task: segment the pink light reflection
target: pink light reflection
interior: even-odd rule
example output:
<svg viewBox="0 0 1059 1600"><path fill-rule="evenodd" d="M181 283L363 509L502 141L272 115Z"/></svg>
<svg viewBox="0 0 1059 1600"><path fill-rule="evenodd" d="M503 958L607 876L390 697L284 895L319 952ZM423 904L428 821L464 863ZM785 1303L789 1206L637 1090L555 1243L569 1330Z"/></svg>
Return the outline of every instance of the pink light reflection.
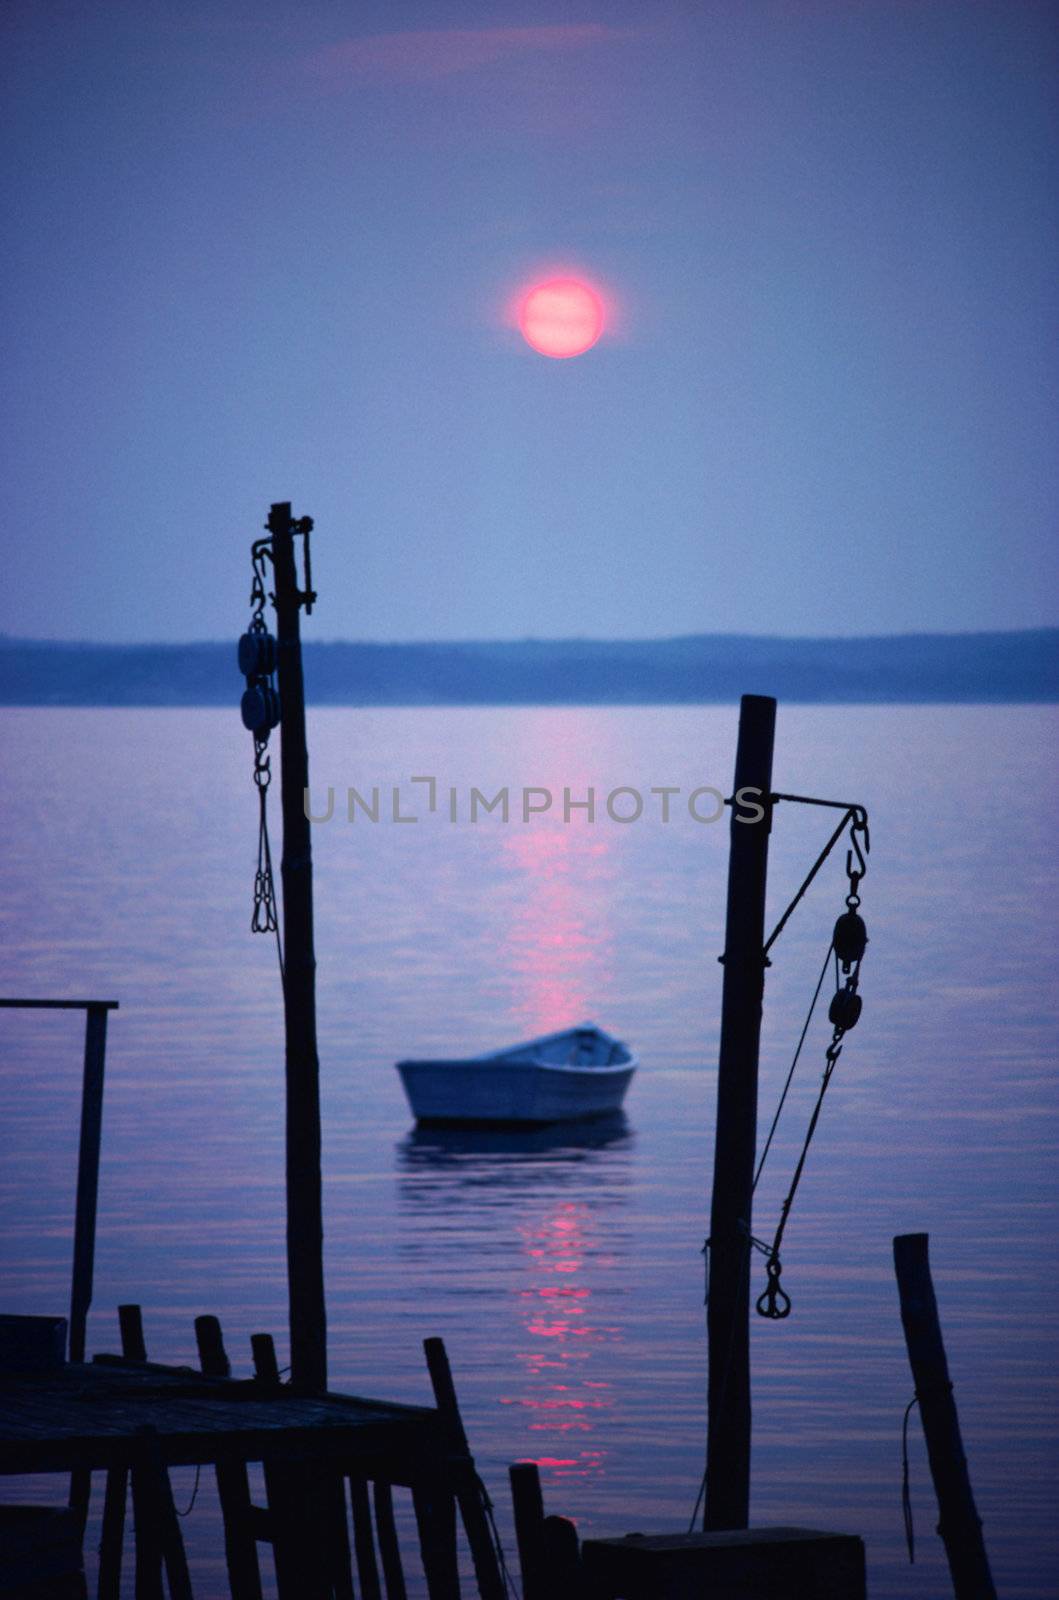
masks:
<svg viewBox="0 0 1059 1600"><path fill-rule="evenodd" d="M516 1354L529 1382L526 1394L505 1397L503 1403L520 1408L526 1415L528 1431L553 1441L592 1434L598 1415L613 1406L608 1382L589 1378L583 1370L600 1344L616 1336L616 1330L597 1325L590 1317L591 1291L585 1283L574 1281L584 1267L592 1220L590 1210L582 1201L562 1201L540 1218L525 1221L520 1228L530 1269L529 1286L519 1291L526 1331L533 1343ZM605 1451L586 1447L575 1456L539 1454L538 1463L555 1469L550 1476L581 1477L603 1473Z"/></svg>
<svg viewBox="0 0 1059 1600"><path fill-rule="evenodd" d="M519 1011L530 1034L551 1032L594 1018L599 1008L599 997L610 990L612 978L612 946L604 896L599 893L600 871L609 848L603 835L588 836L580 827L560 823L538 823L505 838L504 849L524 881L516 913L509 926L507 960L519 980Z"/></svg>

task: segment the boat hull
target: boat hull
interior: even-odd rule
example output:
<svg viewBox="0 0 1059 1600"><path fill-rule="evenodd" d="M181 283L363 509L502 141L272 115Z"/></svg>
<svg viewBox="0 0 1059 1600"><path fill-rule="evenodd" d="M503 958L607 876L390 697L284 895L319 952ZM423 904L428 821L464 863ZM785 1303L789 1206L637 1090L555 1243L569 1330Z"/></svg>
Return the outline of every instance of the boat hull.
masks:
<svg viewBox="0 0 1059 1600"><path fill-rule="evenodd" d="M603 1117L619 1110L636 1067L635 1059L613 1067L578 1068L537 1063L481 1060L460 1062L405 1061L397 1066L413 1113L419 1122L441 1124L514 1124L537 1125Z"/></svg>

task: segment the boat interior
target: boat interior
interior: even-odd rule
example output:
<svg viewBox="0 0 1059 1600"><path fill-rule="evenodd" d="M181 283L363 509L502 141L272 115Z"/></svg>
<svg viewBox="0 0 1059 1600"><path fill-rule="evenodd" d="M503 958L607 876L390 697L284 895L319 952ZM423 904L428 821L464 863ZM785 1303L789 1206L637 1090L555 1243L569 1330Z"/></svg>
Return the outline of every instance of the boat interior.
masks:
<svg viewBox="0 0 1059 1600"><path fill-rule="evenodd" d="M510 1061L534 1061L585 1067L599 1067L616 1065L630 1061L630 1053L627 1047L594 1027L582 1027L564 1031L500 1053L498 1058Z"/></svg>

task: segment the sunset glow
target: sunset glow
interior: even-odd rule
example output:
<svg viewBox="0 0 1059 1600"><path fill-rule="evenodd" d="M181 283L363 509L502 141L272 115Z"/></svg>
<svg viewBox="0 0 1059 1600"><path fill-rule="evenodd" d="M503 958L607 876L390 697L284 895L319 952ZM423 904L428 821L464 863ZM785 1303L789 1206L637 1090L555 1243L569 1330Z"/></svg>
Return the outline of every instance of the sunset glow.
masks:
<svg viewBox="0 0 1059 1600"><path fill-rule="evenodd" d="M604 328L604 311L599 295L587 284L575 278L556 278L530 288L521 301L518 311L518 326L527 343L541 354L556 359L565 359L582 354L598 342Z"/></svg>

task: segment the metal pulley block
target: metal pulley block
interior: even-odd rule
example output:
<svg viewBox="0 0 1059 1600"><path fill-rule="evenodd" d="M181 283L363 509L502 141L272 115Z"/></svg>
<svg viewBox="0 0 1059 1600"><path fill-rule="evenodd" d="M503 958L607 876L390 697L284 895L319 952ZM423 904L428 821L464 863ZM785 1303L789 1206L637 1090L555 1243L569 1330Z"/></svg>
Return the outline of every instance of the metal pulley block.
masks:
<svg viewBox="0 0 1059 1600"><path fill-rule="evenodd" d="M834 927L833 942L835 953L842 966L842 971L848 975L853 965L862 960L868 940L865 923L858 913L851 909L842 914L837 920Z"/></svg>
<svg viewBox="0 0 1059 1600"><path fill-rule="evenodd" d="M253 629L241 636L238 647L238 662L240 670L248 679L271 676L276 666L276 639L265 629Z"/></svg>
<svg viewBox="0 0 1059 1600"><path fill-rule="evenodd" d="M848 987L836 991L829 1008L829 1020L835 1028L840 1029L844 1032L851 1030L856 1024L861 1014L862 1000L856 990Z"/></svg>
<svg viewBox="0 0 1059 1600"><path fill-rule="evenodd" d="M244 726L258 737L264 736L278 725L280 720L280 705L278 693L265 681L249 684L241 699L241 715Z"/></svg>

